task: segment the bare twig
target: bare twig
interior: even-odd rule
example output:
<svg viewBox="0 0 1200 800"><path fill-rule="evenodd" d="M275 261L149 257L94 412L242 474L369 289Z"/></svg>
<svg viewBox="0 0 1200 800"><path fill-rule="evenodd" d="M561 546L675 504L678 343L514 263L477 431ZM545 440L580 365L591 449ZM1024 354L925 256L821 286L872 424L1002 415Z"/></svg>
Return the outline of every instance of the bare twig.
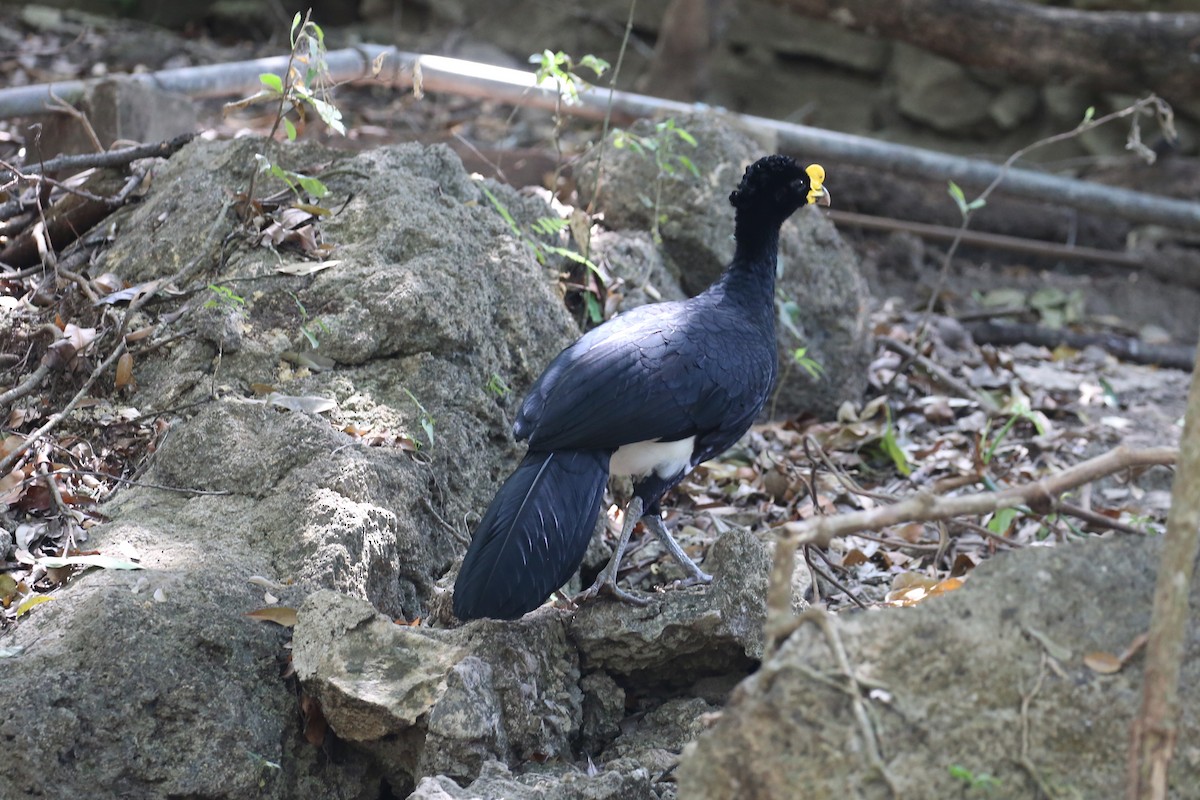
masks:
<svg viewBox="0 0 1200 800"><path fill-rule="evenodd" d="M1135 450L1122 445L1101 455L1036 481L995 492L980 493L958 497L935 496L925 490L897 503L845 514L813 517L807 520L788 522L776 527L778 535L768 591L767 616L765 627L768 653L774 651L796 626L791 610L791 580L794 569L796 548L805 544L826 545L834 538L912 521L948 520L955 517L979 515L1026 504L1034 509L1049 508L1058 496L1071 489L1125 469L1136 467L1175 464L1180 452L1171 446ZM1200 442L1195 456L1200 470Z"/></svg>
<svg viewBox="0 0 1200 800"><path fill-rule="evenodd" d="M1070 503L1060 501L1057 506L1057 511L1080 520L1090 525L1109 529L1130 535L1144 536L1146 531L1127 524L1121 521Z"/></svg>
<svg viewBox="0 0 1200 800"><path fill-rule="evenodd" d="M227 490L205 490L146 482L100 471L83 469L57 469L50 472L37 474L24 479L16 484L11 488L16 488L41 481L48 477L92 476L127 485L198 496L228 496L234 493Z"/></svg>
<svg viewBox="0 0 1200 800"><path fill-rule="evenodd" d="M850 699L854 717L857 723L862 736L865 753L870 766L877 771L888 787L893 798L901 796L895 780L883 759L876 734L864 701L862 687L851 665L844 645L838 632L836 618L827 612L816 610L810 610L801 615L801 620L813 622L821 628L827 640L839 670L845 678L845 691Z"/></svg>
<svg viewBox="0 0 1200 800"><path fill-rule="evenodd" d="M208 254L207 248L169 279L157 282L145 292L131 301L116 331L116 345L108 357L95 368L69 402L60 410L50 416L46 423L28 435L25 441L0 461L0 475L7 474L13 466L35 442L59 424L82 400L96 380L109 369L126 350L125 332L130 321L140 309L156 295L160 288L175 283L186 283L205 265ZM224 222L231 202L227 201L215 218L208 232L208 240L215 238L216 231Z"/></svg>
<svg viewBox="0 0 1200 800"><path fill-rule="evenodd" d="M29 394L40 385L53 369L55 362L51 359L44 358L35 370L31 373L18 385L0 395L0 408L6 407Z"/></svg>
<svg viewBox="0 0 1200 800"><path fill-rule="evenodd" d="M1056 497L1073 488L1125 469L1134 467L1175 464L1180 452L1173 447L1160 447L1135 450L1122 445L1103 454L1036 481L995 492L988 492L958 497L943 497L922 492L893 505L839 515L817 517L801 522L787 522L777 528L796 545L803 544L827 545L833 538L865 530L874 530L906 522L942 520L960 516L986 514L1000 509L1026 505L1036 508L1045 507Z"/></svg>
<svg viewBox="0 0 1200 800"><path fill-rule="evenodd" d="M105 149L90 121L84 113L54 93L52 88L50 94L50 101L47 105L51 111L69 116L78 122L91 142L96 152L103 152Z"/></svg>
<svg viewBox="0 0 1200 800"><path fill-rule="evenodd" d="M991 398L976 391L950 374L943 368L911 347L891 337L879 336L875 340L886 348L900 355L907 360L916 364L932 378L946 388L958 395L974 402L990 416L999 412L1000 408Z"/></svg>
<svg viewBox="0 0 1200 800"><path fill-rule="evenodd" d="M193 139L195 135L188 133L167 141L100 153L62 156L36 164L29 164L22 167L22 171L26 176L38 173L66 170L79 170L91 168L121 166L143 158L158 157L167 158ZM10 180L12 176L10 172L0 171L0 180Z"/></svg>
<svg viewBox="0 0 1200 800"><path fill-rule="evenodd" d="M976 210L983 207L989 197L1009 175L1015 163L1033 150L1055 143L1075 138L1089 131L1113 121L1133 116L1135 123L1138 115L1148 108L1155 110L1166 127L1173 126L1173 114L1168 104L1153 93L1126 107L1098 118L1087 117L1073 129L1040 139L1012 153L1002 164L999 171L981 193L962 209L962 219L958 234L951 242L944 256L936 285L930 295L917 336L918 343L923 340L937 299L940 295L954 257ZM1149 152L1149 159L1153 161L1153 153ZM1137 139L1136 133L1132 138Z"/></svg>
<svg viewBox="0 0 1200 800"><path fill-rule="evenodd" d="M607 143L613 112L616 87L626 51L631 35L635 16L636 0L631 0L629 12L616 62L609 85L608 100L606 105L596 159L596 170L595 187L585 212L589 215L593 215L596 201L599 197L603 184L603 160ZM590 257L590 253L584 252L585 257Z"/></svg>
<svg viewBox="0 0 1200 800"><path fill-rule="evenodd" d="M148 171L143 169L133 171L133 172L120 191L113 195L109 196L98 195L39 174L25 175L20 176L34 182L41 181L66 193L75 195L81 198L115 207L123 205L145 178ZM9 165L5 164L5 167L12 169Z"/></svg>
<svg viewBox="0 0 1200 800"><path fill-rule="evenodd" d="M1017 762L1037 785L1041 795L1048 798L1054 798L1055 794L1042 777L1040 772L1031 759L1029 739L1030 731L1030 723L1029 710L1032 702L1040 690L1046 674L1047 654L1042 651L1037 678L1033 687L1030 692L1022 694L1020 710L1021 738L1021 748Z"/></svg>

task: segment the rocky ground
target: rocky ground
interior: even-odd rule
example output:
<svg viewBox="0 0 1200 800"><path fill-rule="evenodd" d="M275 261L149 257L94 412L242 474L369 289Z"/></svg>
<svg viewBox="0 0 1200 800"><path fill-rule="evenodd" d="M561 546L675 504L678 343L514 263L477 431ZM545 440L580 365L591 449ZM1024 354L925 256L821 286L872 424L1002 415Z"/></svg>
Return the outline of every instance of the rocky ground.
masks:
<svg viewBox="0 0 1200 800"><path fill-rule="evenodd" d="M776 525L817 515L872 509L928 487L952 496L1024 484L1121 445L1142 449L1177 444L1189 374L1119 361L1098 347L978 346L966 326L981 309L1188 341L1188 289L1125 271L1083 276L998 254L969 253L940 284L941 250L911 238L842 232L818 213L800 213L783 231L780 348L786 372L768 418L724 457L701 467L670 499L669 526L717 578L711 588L672 589L673 567L652 542L632 548L622 578L655 600L648 608L552 603L518 622L457 624L449 615L448 588L474 521L521 452L508 431L516 403L547 361L597 316L702 287L730 255L728 193L746 163L771 148L715 112L677 121L696 138L697 178L609 148L599 193L594 155L573 163L567 202L471 175L450 147L408 142L352 153L311 143L270 149L270 157L325 182L330 195L299 208L271 181L245 202L261 140L225 138L250 118L198 118L213 135L152 163L134 201L60 256L58 276L33 267L2 274L4 352L15 355L4 388L22 386L45 353L56 353L41 382L9 395L2 456L51 419L101 363L113 358L69 414L3 478L4 599L1 796L563 798L861 796L1110 797L1121 786L1127 728L1139 701L1141 654L1171 476L1168 468L1126 469L1078 488L1065 506L902 526L842 538L803 562L792 577L792 604L838 611L835 622L814 616L777 647L762 634ZM389 110L432 126L456 117L479 153L507 129L547 143L552 122L528 114L508 121L452 99L431 99L426 110L406 99ZM1200 762L1195 637L1188 643L1173 797L1195 797ZM827 165L834 198L871 194L862 175ZM583 567L588 579L604 564L616 510ZM555 251L578 248L586 234L595 273ZM661 180L664 204L654 210L646 189ZM1016 205L1001 227L1037 213ZM931 291L943 292L932 317L922 312ZM363 109L358 144L373 134ZM595 201L581 232L576 211ZM131 354L122 375L117 342ZM548 235L545 219L569 221Z"/></svg>

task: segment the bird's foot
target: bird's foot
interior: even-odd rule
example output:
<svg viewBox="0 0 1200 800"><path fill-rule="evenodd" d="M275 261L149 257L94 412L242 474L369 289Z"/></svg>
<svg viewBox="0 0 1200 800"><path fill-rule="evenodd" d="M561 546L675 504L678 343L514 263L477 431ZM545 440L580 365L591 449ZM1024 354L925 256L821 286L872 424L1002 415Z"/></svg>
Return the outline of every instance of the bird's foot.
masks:
<svg viewBox="0 0 1200 800"><path fill-rule="evenodd" d="M620 601L639 606L646 606L652 601L648 598L640 597L618 587L612 577L602 573L590 587L574 597L573 601L577 606L602 594L606 594Z"/></svg>
<svg viewBox="0 0 1200 800"><path fill-rule="evenodd" d="M686 578L677 580L672 583L673 588L684 588L697 585L706 585L711 584L713 580L713 576L705 572L692 562L690 562L695 571Z"/></svg>

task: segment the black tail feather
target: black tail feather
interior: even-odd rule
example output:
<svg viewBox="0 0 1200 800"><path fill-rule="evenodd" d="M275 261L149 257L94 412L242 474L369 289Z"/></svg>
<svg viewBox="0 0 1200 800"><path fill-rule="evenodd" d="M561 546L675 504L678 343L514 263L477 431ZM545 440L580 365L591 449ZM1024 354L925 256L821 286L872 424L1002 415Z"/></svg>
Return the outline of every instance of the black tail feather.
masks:
<svg viewBox="0 0 1200 800"><path fill-rule="evenodd" d="M593 531L608 475L610 455L609 451L530 451L516 470L500 488L476 530L456 580L453 601L454 615L463 620L478 618L515 619L539 606L578 569Z"/></svg>

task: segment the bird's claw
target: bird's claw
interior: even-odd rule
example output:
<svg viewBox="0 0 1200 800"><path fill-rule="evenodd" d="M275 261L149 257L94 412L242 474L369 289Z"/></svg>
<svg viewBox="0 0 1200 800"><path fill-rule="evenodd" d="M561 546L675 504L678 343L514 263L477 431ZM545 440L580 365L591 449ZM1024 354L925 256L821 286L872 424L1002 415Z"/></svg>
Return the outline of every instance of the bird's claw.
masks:
<svg viewBox="0 0 1200 800"><path fill-rule="evenodd" d="M577 606L602 594L606 594L620 601L643 607L649 604L652 600L635 595L620 588L611 577L601 575L592 586L575 596L572 600Z"/></svg>
<svg viewBox="0 0 1200 800"><path fill-rule="evenodd" d="M697 567L696 572L688 577L674 581L672 585L676 589L689 587L697 585L707 585L712 583L713 579L712 575L704 572Z"/></svg>

